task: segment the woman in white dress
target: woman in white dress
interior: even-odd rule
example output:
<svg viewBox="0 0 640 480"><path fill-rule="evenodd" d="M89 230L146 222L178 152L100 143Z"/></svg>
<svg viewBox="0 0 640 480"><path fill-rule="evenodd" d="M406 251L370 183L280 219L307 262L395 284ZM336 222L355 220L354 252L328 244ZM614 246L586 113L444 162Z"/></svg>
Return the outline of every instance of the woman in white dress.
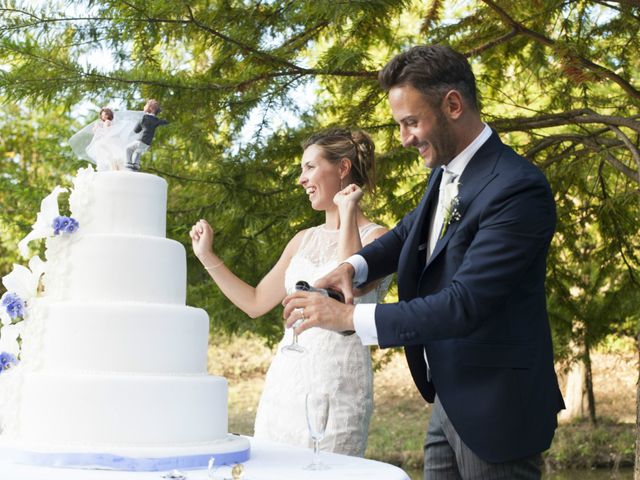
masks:
<svg viewBox="0 0 640 480"><path fill-rule="evenodd" d="M362 187L373 188L374 144L366 132L336 129L314 135L304 143L299 182L306 192L313 209L325 211L325 223L299 232L289 241L277 263L254 288L235 275L212 250L213 230L204 219L196 223L190 233L194 252L223 293L239 308L253 318L263 315L280 304L286 295L293 292L297 281L304 280L311 285L363 246L385 233L386 229L371 222L362 212L359 202L363 196ZM299 338L299 342L307 351L303 354L285 354L280 349L292 342L292 330L286 330L267 374L255 421L255 437L309 448L312 444L307 427L305 413L305 396L307 392L321 390L329 393L331 399L330 416L325 436L320 445L321 450L360 456L364 454L373 404L371 359L368 347L363 346L356 335L346 336L320 329L311 329ZM379 302L386 292L388 280L376 285L358 301Z"/></svg>

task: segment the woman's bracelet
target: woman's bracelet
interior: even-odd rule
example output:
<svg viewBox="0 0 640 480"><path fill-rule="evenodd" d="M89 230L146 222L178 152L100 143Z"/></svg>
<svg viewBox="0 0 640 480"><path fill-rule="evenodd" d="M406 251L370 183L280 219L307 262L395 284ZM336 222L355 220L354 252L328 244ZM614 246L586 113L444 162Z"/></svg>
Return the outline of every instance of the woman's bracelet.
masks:
<svg viewBox="0 0 640 480"><path fill-rule="evenodd" d="M224 261L220 261L220 262L212 266L204 266L205 270L209 271L217 268L224 264Z"/></svg>

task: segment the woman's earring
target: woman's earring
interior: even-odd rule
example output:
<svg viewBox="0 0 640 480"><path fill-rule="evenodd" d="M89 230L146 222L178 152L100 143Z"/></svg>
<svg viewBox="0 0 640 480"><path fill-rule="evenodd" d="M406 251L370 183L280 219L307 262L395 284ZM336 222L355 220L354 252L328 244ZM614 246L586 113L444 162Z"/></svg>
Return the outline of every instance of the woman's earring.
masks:
<svg viewBox="0 0 640 480"><path fill-rule="evenodd" d="M343 186L343 180L344 179L340 178L340 191L342 191L344 187Z"/></svg>

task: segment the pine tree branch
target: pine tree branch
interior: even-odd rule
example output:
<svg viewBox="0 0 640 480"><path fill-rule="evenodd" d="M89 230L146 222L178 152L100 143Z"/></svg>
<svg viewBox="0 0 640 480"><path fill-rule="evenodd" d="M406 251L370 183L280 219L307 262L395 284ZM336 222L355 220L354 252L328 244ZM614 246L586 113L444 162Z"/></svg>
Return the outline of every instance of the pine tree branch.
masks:
<svg viewBox="0 0 640 480"><path fill-rule="evenodd" d="M640 184L640 152L629 138L619 127L626 127L640 133L640 122L637 115L629 118L598 114L589 109L581 109L555 114L547 114L534 117L525 117L495 120L491 122L492 126L501 132L522 131L530 131L535 129L562 126L588 124L602 124L606 127L588 135L568 134L560 134L547 136L528 150L525 156L530 159L540 152L552 146L566 142L581 143L598 152L605 150L607 161L617 170L633 181ZM624 148L629 151L638 167L637 171L627 166L612 155L609 149L613 148ZM600 136L608 130L612 131L619 141ZM559 159L555 158L544 164L543 168Z"/></svg>
<svg viewBox="0 0 640 480"><path fill-rule="evenodd" d="M562 52L556 41L530 29L518 22L492 0L480 0L497 13L502 21L518 33L532 39L537 42L549 47L562 57L567 57L567 51ZM627 94L636 99L640 100L640 91L623 78L618 75L614 72L602 66L597 64L582 56L572 52L569 55L570 59L578 62L581 66L594 73L597 77L609 79L620 86Z"/></svg>
<svg viewBox="0 0 640 480"><path fill-rule="evenodd" d="M208 185L217 185L228 188L232 188L237 191L240 190L254 195L263 196L268 196L280 194L287 190L283 188L269 190L255 189L247 187L243 184L231 184L230 182L217 179L204 179L200 177L188 177L160 170L150 165L146 170L148 172L157 174L162 177L175 179L183 182L207 184Z"/></svg>
<svg viewBox="0 0 640 480"><path fill-rule="evenodd" d="M544 128L576 124L598 124L611 125L619 127L626 127L640 133L640 115L636 115L631 117L623 117L607 115L600 115L589 109L579 109L570 111L529 117L517 117L506 119L501 119L493 120L491 123L496 129L504 132L517 131L523 131L538 128Z"/></svg>
<svg viewBox="0 0 640 480"><path fill-rule="evenodd" d="M281 65L293 70L297 70L301 73L306 73L306 69L286 60L274 56L245 44L211 27L196 19L190 6L186 5L187 12L191 23L200 29L228 43L235 45L243 51L264 60L271 65Z"/></svg>
<svg viewBox="0 0 640 480"><path fill-rule="evenodd" d="M637 172L616 158L611 152L612 149L620 148L626 146L620 141L600 136L596 133L589 136L577 135L552 135L543 139L527 151L524 156L531 160L539 153L558 144L569 142L574 146L578 144L582 144L589 149L582 152L578 151L574 151L567 154L567 151L560 155L556 155L540 165L542 170L568 156L589 156L593 153L598 154L604 154L607 161L611 166L631 180L640 184L639 177L640 168Z"/></svg>
<svg viewBox="0 0 640 480"><path fill-rule="evenodd" d="M626 165L618 160L612 153L605 149L604 154L605 152L607 162L614 168L623 174L628 178L633 181L638 182L638 178L640 177L640 172L637 172L630 168Z"/></svg>
<svg viewBox="0 0 640 480"><path fill-rule="evenodd" d="M635 272L636 269L632 266L630 261L628 260L623 247L627 247L633 253L633 247L626 241L626 237L623 226L620 223L616 215L612 215L611 219L616 235L612 238L626 266L632 282L637 284ZM598 170L598 178L601 188L602 196L606 201L609 197L606 187L606 181L603 174L602 168L602 164L600 164Z"/></svg>
<svg viewBox="0 0 640 480"><path fill-rule="evenodd" d="M512 29L512 30L499 37L488 42L467 52L465 52L465 56L470 57L476 56L482 54L483 52L503 43L508 42L511 38L516 37L518 33L516 29Z"/></svg>
<svg viewBox="0 0 640 480"><path fill-rule="evenodd" d="M609 125L609 129L624 143L627 148L631 153L634 160L635 160L638 167L638 171L636 179L637 182L640 183L640 153L638 149L624 133L618 128L612 125Z"/></svg>
<svg viewBox="0 0 640 480"><path fill-rule="evenodd" d="M288 61L252 47L241 42L212 28L196 19L190 7L186 6L189 13L190 22L197 26L197 27L226 42L234 45L246 52L264 60L270 65L279 65L288 67L290 72L295 72L301 75L325 75L355 77L377 77L377 71L360 71L338 70L311 69L305 68Z"/></svg>
<svg viewBox="0 0 640 480"><path fill-rule="evenodd" d="M427 33L431 27L439 22L442 16L442 11L444 6L442 0L432 0L431 6L429 8L426 15L423 20L420 30L423 33Z"/></svg>

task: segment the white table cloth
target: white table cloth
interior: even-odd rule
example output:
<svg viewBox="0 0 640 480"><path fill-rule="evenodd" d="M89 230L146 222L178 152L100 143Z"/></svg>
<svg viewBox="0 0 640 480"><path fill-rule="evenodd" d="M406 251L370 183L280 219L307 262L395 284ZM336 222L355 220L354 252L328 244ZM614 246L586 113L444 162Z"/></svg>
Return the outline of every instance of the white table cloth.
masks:
<svg viewBox="0 0 640 480"><path fill-rule="evenodd" d="M408 475L400 468L381 462L331 453L321 453L321 460L331 468L324 471L308 471L303 468L312 461L312 450L294 447L267 441L249 438L251 445L251 459L244 464L243 480L284 480L288 479L303 480L351 480L356 479L379 480L409 480ZM165 472L123 472L50 468L19 465L0 460L0 479L5 480L160 480ZM210 480L206 470L189 470L182 472L188 480ZM214 480L231 479L231 466L220 466L214 469Z"/></svg>

